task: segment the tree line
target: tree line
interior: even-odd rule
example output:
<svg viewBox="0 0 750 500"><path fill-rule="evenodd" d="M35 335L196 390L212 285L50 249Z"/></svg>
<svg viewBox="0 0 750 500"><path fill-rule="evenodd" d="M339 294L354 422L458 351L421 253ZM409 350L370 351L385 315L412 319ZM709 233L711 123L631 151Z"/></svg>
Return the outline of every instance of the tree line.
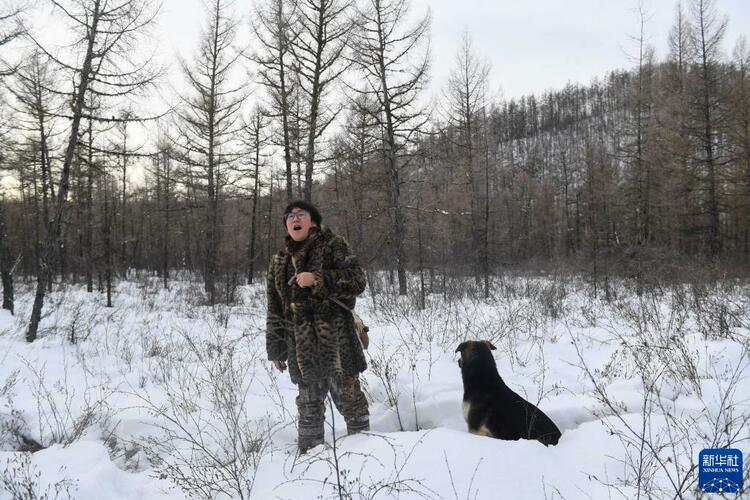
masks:
<svg viewBox="0 0 750 500"><path fill-rule="evenodd" d="M36 277L36 297L28 338L35 338L44 298L54 282L85 283L89 291L102 290L111 306L113 282L145 269L161 277L165 288L180 269L201 274L207 304L233 299L237 285L257 279L285 234L280 212L290 199L303 198L319 204L326 222L346 236L369 270L388 269L401 294L408 293L408 272L418 275L421 294L450 276L471 276L486 296L492 292L492 276L511 266L551 269L563 265L591 276L596 287L611 274L633 277L640 291L657 272L669 275L707 266L743 273L750 262L750 50L742 37L729 55L722 51L728 19L708 0L678 3L669 37L669 54L660 61L647 43L646 13L641 9L632 42L633 68L615 70L589 83L506 100L490 92L490 68L467 32L456 52L450 78L432 105L425 91L429 75L429 13L409 12L409 0L263 0L251 6L249 26L239 21L238 6L227 0L206 1L201 35L191 56L177 62L183 82L165 113L151 112L152 95L164 86L165 70L148 51L150 29L159 7L145 0L48 0L55 16L68 22L70 41L63 49L46 46L24 22L23 4L0 13L2 76L0 161L6 181L0 212L0 259L6 300L12 308L12 277ZM251 33L248 47L239 46L239 31Z"/></svg>

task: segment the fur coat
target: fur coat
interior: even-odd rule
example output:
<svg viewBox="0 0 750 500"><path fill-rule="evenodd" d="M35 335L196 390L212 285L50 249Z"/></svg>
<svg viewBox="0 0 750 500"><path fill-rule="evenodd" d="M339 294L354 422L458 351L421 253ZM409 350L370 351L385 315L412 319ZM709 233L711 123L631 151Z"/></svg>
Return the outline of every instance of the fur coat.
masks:
<svg viewBox="0 0 750 500"><path fill-rule="evenodd" d="M364 291L366 284L365 275L343 237L336 235L324 226L312 228L309 235L304 241L296 242L288 235L285 241L285 249L277 253L271 260L267 277L267 323L266 342L268 359L287 361L290 375L294 383L355 375L366 369L366 358L357 337L351 313L329 299L333 297L353 309L357 296ZM300 288L293 278L300 272L312 272L315 276L313 287Z"/></svg>

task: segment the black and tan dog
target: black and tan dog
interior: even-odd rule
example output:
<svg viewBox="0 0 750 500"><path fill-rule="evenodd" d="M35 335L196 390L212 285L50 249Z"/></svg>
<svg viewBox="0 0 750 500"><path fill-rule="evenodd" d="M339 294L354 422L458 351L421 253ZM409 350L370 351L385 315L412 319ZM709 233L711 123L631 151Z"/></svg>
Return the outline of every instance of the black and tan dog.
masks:
<svg viewBox="0 0 750 500"><path fill-rule="evenodd" d="M470 433L507 440L534 439L546 445L557 444L561 436L561 432L549 417L533 404L527 401L507 386L499 375L491 350L497 349L488 341L467 341L460 344L456 351L461 353L458 363L461 368L464 388L463 405L464 416Z"/></svg>

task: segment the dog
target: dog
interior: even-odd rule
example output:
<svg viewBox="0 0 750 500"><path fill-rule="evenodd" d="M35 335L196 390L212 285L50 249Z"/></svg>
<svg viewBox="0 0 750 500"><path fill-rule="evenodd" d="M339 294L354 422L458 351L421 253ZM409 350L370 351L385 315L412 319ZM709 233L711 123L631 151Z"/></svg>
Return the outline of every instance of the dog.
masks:
<svg viewBox="0 0 750 500"><path fill-rule="evenodd" d="M470 433L506 440L535 439L547 446L557 444L561 436L561 432L551 419L535 405L527 401L507 386L498 373L496 363L490 351L497 349L487 340L462 342L455 351L461 355L458 364L461 369L464 389L463 404L463 413Z"/></svg>

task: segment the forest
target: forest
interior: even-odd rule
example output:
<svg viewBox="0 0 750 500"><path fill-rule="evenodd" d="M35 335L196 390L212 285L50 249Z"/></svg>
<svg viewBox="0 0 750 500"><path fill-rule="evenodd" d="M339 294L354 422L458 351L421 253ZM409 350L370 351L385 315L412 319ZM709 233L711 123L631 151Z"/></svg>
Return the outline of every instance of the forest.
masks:
<svg viewBox="0 0 750 500"><path fill-rule="evenodd" d="M4 12L3 51L7 60L2 83L3 279L37 277L41 288L63 280L105 290L133 269L158 273L167 287L170 274L182 269L201 274L209 303L230 300L234 287L261 277L284 232L277 215L290 199L301 198L319 203L328 223L346 235L369 269L391 271L406 294L406 272L428 276L431 290L443 275L475 277L478 283L509 268L564 269L588 274L605 289L608 275L631 277L646 287L651 276L688 277L699 269L745 275L750 259L750 47L741 36L731 54L721 52L728 19L709 1L676 6L667 58L657 59L647 41L643 9L633 40L634 66L593 77L592 82L508 100L489 94L489 67L467 31L456 53L450 78L440 96L429 103L423 92L429 77L429 12L406 16L407 0L358 4L352 1L276 0L255 4L249 26L239 24L230 1L207 1L202 35L190 59L178 62L185 83L180 92L160 93L171 97L166 113L148 114L148 103L161 84L164 68L131 48L148 43L148 27L158 12L149 3L134 0L115 4L83 1L53 4L55 16L68 23L72 42L64 52L46 46L20 24L21 10ZM239 30L252 31L249 47L237 47ZM252 80L235 75L237 67L253 67Z"/></svg>
<svg viewBox="0 0 750 500"><path fill-rule="evenodd" d="M701 498L729 484L700 481L700 450L727 449L747 458L750 447L750 45L744 36L728 40L731 19L716 0L675 1L665 54L657 55L647 1L631 3L634 22L626 42L631 64L581 82L515 97L492 90L505 78L489 65L488 51L466 29L450 55L432 51L432 12L414 0L203 0L200 35L179 56L163 50L159 2L148 0L1 0L0 5L0 269L3 297L0 313L0 499L200 498L487 499L659 498ZM311 201L357 259L345 258L359 288L349 298L369 330L369 347L361 350L366 369L355 377L370 413L366 431L344 436L349 424L328 399L323 442L301 451L301 390L268 352L270 262L291 230L285 206L292 200ZM490 363L515 394L543 411L558 430L553 447L530 439L496 439L467 430L462 344L485 339ZM436 60L451 60L448 79L432 82ZM735 489L747 492L750 468L745 460Z"/></svg>

